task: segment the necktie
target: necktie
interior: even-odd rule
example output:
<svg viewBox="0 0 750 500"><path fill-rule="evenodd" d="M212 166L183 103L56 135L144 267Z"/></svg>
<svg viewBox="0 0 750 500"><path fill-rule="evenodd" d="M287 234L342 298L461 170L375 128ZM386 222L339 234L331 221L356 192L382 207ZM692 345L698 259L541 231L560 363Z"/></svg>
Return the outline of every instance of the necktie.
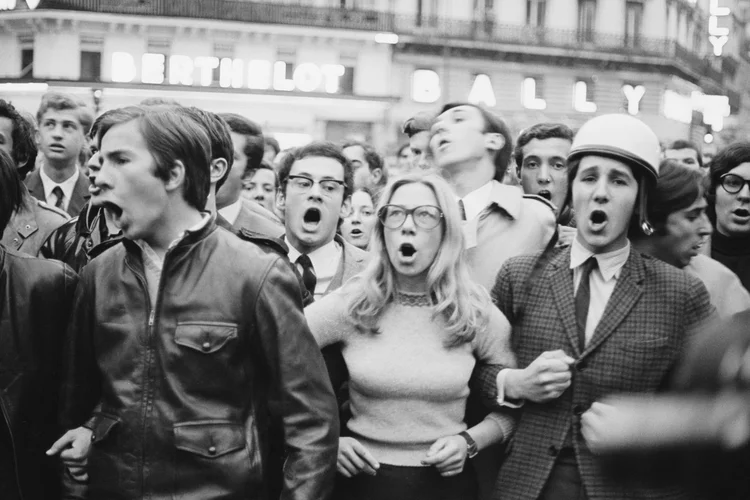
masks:
<svg viewBox="0 0 750 500"><path fill-rule="evenodd" d="M590 274L597 266L597 262L596 258L592 256L582 265L582 269L581 280L575 298L575 310L578 329L579 346L582 353L585 350L586 340L586 326L590 300Z"/></svg>
<svg viewBox="0 0 750 500"><path fill-rule="evenodd" d="M466 212L463 200L459 200L458 203L462 222L467 220Z"/></svg>
<svg viewBox="0 0 750 500"><path fill-rule="evenodd" d="M308 255L302 253L295 262L302 267L302 276L303 282L306 288L310 294L314 296L317 280L317 278L311 261Z"/></svg>
<svg viewBox="0 0 750 500"><path fill-rule="evenodd" d="M57 199L54 206L59 209L63 209L64 194L60 186L58 185L56 186L55 186L51 192L51 194L55 195Z"/></svg>

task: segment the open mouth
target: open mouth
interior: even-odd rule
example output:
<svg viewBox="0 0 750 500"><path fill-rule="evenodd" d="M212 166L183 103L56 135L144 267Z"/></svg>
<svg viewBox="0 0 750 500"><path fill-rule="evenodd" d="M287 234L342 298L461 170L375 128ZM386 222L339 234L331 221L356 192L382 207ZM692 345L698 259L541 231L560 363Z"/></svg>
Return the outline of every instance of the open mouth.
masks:
<svg viewBox="0 0 750 500"><path fill-rule="evenodd" d="M745 218L750 217L750 211L744 208L738 208L733 211L733 214L739 217Z"/></svg>
<svg viewBox="0 0 750 500"><path fill-rule="evenodd" d="M598 210L594 210L590 215L590 221L591 229L596 232L602 230L606 224L608 220L608 216L604 211Z"/></svg>
<svg viewBox="0 0 750 500"><path fill-rule="evenodd" d="M450 141L444 138L442 138L438 140L438 149L440 149L450 144Z"/></svg>
<svg viewBox="0 0 750 500"><path fill-rule="evenodd" d="M305 211L303 218L303 222L307 224L314 224L316 225L320 223L322 214L318 208L310 208Z"/></svg>
<svg viewBox="0 0 750 500"><path fill-rule="evenodd" d="M544 198L548 200L551 200L551 192L548 190L542 190L538 192L537 195Z"/></svg>
<svg viewBox="0 0 750 500"><path fill-rule="evenodd" d="M402 256L406 258L410 258L414 256L415 255L417 251L415 247L412 244L408 243L403 243L399 248L399 252Z"/></svg>
<svg viewBox="0 0 750 500"><path fill-rule="evenodd" d="M354 228L350 230L350 234L353 236L360 236L364 234L362 230L358 228Z"/></svg>

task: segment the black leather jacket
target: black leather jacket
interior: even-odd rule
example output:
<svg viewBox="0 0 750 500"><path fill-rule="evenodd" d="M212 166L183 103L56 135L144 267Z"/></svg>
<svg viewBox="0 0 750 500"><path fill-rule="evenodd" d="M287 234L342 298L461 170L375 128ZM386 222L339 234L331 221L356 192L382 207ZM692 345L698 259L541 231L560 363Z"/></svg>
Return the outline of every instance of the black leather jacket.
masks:
<svg viewBox="0 0 750 500"><path fill-rule="evenodd" d="M285 259L235 236L211 222L203 229L185 236L165 257L156 305L152 310L139 246L126 239L93 259L83 271L70 328L71 343L67 351L63 418L67 428L85 424L93 430L93 442L89 458L89 498L110 500L132 498L266 499L269 428L275 419L282 419L287 453L281 498L319 500L328 498L335 473L339 429L336 404L320 353L303 316L298 282Z"/></svg>
<svg viewBox="0 0 750 500"><path fill-rule="evenodd" d="M0 428L0 498L7 500L23 499L28 500L56 500L61 497L57 458L47 458L45 452L60 435L57 419L64 334L78 278L70 268L60 263L41 260L8 249L0 244L0 406L2 413Z"/></svg>

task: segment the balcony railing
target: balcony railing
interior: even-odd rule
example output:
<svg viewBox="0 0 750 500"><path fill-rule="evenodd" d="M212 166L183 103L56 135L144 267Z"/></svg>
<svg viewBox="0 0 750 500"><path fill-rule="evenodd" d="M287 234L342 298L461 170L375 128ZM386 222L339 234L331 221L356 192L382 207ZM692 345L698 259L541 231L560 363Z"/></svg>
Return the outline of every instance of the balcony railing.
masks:
<svg viewBox="0 0 750 500"><path fill-rule="evenodd" d="M305 5L277 4L243 0L41 0L38 9L61 9L105 13L224 20L253 23L290 25L378 32L393 32L426 43L444 43L448 40L483 41L526 47L559 48L582 52L587 51L638 56L647 56L676 61L701 75L722 83L722 73L710 65L707 60L683 47L673 40L638 36L629 37L588 30L568 30L529 26L503 25L490 20L475 21L401 15L386 12L361 10L333 7L317 7Z"/></svg>

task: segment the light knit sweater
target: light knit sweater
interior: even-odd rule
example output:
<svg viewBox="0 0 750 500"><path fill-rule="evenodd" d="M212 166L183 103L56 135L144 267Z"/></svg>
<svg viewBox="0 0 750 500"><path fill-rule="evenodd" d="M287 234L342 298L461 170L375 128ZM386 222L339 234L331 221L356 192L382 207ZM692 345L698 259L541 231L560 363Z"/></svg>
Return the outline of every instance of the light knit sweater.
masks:
<svg viewBox="0 0 750 500"><path fill-rule="evenodd" d="M309 306L305 311L311 331L321 347L338 342L342 342L342 351L350 376L350 396L352 417L347 425L351 434L367 448L379 462L405 466L420 466L429 448L438 438L457 434L467 428L464 419L467 398L469 394L468 382L477 361L515 367L515 361L509 345L510 325L502 313L491 304L489 328L477 333L473 341L454 348L443 346L447 336L442 318L433 318L431 306L393 303L387 306L379 323L380 334L363 334L356 331L349 320L347 295L345 287ZM494 413L490 417L502 430L506 439L512 431L514 419L506 414Z"/></svg>

